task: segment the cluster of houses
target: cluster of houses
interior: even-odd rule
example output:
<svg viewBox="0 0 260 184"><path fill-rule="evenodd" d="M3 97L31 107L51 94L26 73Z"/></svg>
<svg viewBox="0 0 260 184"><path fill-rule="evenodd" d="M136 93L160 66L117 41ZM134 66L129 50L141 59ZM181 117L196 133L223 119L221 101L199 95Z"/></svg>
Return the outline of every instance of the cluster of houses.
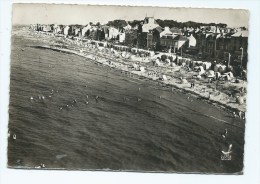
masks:
<svg viewBox="0 0 260 184"><path fill-rule="evenodd" d="M248 30L240 28L222 28L215 26L186 27L182 28L171 27L161 27L153 17L146 17L141 23L134 26L129 25L126 20L124 25L120 27L115 27L107 25L93 24L91 23L87 25L58 25L54 24L48 25L35 24L30 26L30 29L37 31L50 32L58 36L62 36L82 39L85 38L93 40L102 41L106 40L108 42L126 46L132 48L132 47L148 50L175 53L180 56L185 55L191 56L209 61L226 62L233 65L242 66L246 69L247 62L248 34Z"/></svg>

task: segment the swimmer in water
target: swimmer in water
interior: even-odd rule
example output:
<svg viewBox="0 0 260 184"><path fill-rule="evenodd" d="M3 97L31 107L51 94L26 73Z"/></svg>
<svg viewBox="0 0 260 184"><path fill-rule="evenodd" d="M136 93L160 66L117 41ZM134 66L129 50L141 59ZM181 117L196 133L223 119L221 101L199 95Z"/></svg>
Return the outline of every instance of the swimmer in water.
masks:
<svg viewBox="0 0 260 184"><path fill-rule="evenodd" d="M13 134L13 140L16 140L17 139L16 134Z"/></svg>
<svg viewBox="0 0 260 184"><path fill-rule="evenodd" d="M31 96L30 99L31 100L35 99Z"/></svg>
<svg viewBox="0 0 260 184"><path fill-rule="evenodd" d="M226 137L228 132L226 128L225 130L221 135L225 140Z"/></svg>
<svg viewBox="0 0 260 184"><path fill-rule="evenodd" d="M99 96L97 96L95 97L96 101L97 103L98 101Z"/></svg>

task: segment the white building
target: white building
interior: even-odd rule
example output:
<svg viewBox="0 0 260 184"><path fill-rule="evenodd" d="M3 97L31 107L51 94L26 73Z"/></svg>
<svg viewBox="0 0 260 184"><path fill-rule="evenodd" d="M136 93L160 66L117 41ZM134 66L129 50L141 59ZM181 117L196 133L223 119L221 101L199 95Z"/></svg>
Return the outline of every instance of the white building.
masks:
<svg viewBox="0 0 260 184"><path fill-rule="evenodd" d="M147 17L144 19L144 23L142 27L142 32L149 32L149 31L154 29L160 25L155 21L154 17Z"/></svg>

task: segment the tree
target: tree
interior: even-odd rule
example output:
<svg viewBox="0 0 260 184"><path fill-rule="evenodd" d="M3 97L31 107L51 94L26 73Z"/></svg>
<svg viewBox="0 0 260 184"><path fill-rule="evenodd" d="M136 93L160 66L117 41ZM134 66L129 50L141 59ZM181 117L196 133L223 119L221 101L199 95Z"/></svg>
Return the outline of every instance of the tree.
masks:
<svg viewBox="0 0 260 184"><path fill-rule="evenodd" d="M96 25L97 26L99 27L101 25L100 22L97 22Z"/></svg>
<svg viewBox="0 0 260 184"><path fill-rule="evenodd" d="M110 21L106 24L109 26L110 26L114 27L119 28L125 27L127 24L128 23L124 20L116 19L118 20Z"/></svg>

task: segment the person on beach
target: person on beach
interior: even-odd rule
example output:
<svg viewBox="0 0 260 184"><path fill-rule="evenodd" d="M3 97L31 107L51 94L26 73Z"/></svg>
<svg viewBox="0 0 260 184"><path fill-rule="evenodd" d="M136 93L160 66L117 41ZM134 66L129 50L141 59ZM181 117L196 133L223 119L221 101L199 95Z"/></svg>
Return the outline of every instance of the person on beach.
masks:
<svg viewBox="0 0 260 184"><path fill-rule="evenodd" d="M234 110L233 112L233 117L236 118L237 116L236 112Z"/></svg>

